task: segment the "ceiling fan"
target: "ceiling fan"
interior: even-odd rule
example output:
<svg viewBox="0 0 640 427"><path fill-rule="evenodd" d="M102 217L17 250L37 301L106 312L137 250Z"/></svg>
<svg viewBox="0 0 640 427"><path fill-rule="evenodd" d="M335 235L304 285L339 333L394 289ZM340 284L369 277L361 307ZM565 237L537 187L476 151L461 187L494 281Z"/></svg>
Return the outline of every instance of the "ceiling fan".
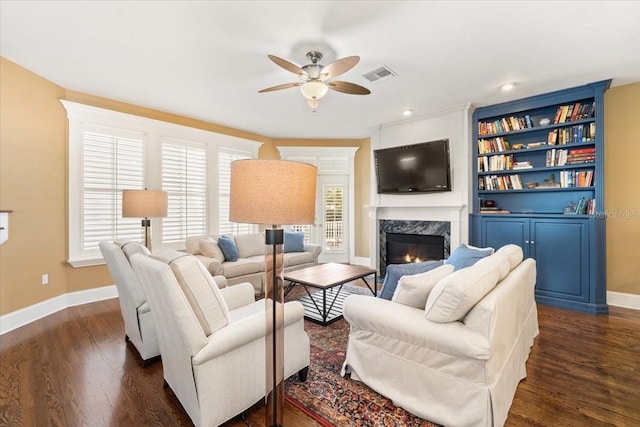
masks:
<svg viewBox="0 0 640 427"><path fill-rule="evenodd" d="M297 75L302 80L299 82L287 83L278 85L260 90L259 93L274 91L294 87L300 87L301 91L314 113L319 104L319 99L326 95L329 89L342 93L358 95L367 95L371 93L369 89L354 83L342 81L330 81L330 79L338 76L350 70L358 63L360 58L357 56L351 56L339 59L325 66L319 63L323 56L321 52L317 51L309 51L306 56L310 63L301 67L281 58L268 54L268 58L280 67Z"/></svg>

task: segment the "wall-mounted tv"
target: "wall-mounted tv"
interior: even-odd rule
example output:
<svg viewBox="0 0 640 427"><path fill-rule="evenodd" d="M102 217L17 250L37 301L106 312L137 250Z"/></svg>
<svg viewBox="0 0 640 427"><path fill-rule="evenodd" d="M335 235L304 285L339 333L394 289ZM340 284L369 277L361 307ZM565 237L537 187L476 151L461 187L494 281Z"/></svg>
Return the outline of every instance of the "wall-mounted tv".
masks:
<svg viewBox="0 0 640 427"><path fill-rule="evenodd" d="M440 140L375 150L374 155L378 194L396 194L442 192L451 191L449 149L449 139Z"/></svg>

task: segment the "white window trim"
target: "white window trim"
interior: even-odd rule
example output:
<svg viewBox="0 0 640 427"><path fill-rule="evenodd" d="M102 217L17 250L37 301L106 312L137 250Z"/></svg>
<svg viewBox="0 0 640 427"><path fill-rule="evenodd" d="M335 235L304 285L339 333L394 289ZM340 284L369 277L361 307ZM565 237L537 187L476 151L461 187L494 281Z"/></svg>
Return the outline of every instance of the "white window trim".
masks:
<svg viewBox="0 0 640 427"><path fill-rule="evenodd" d="M80 247L81 199L81 166L82 123L85 123L143 133L145 137L145 176L147 189L159 189L161 185L161 177L160 140L164 137L202 143L206 144L208 161L207 170L209 217L208 222L209 234L216 234L217 222L217 152L220 147L250 151L254 158L258 158L258 151L262 143L246 139L142 117L64 100L60 100L67 112L68 124L68 191L68 263L74 267L80 267L105 264L102 258L89 258L80 256ZM154 249L164 247L154 241L160 237L160 219L152 219L152 240Z"/></svg>

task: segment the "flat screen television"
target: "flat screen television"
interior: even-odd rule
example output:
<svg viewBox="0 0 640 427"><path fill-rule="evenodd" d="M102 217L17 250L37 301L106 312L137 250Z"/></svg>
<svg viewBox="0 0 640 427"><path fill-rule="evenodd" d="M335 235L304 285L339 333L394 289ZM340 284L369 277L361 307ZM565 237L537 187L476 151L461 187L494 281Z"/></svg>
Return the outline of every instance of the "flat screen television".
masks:
<svg viewBox="0 0 640 427"><path fill-rule="evenodd" d="M449 149L449 139L440 140L375 150L374 155L378 194L396 194L419 193L442 192L451 191Z"/></svg>

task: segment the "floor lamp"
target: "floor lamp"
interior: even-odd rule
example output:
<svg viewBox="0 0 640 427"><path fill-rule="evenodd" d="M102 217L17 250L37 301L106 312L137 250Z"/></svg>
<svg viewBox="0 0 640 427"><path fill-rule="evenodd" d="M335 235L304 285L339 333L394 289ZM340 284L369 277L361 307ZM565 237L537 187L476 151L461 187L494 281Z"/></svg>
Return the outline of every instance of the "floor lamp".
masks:
<svg viewBox="0 0 640 427"><path fill-rule="evenodd" d="M136 218L142 218L142 226L145 232L145 245L151 252L151 241L150 230L151 220L148 218L157 217L167 217L168 197L167 192L163 191L145 190L123 190L122 195L122 215L125 219L129 217Z"/></svg>
<svg viewBox="0 0 640 427"><path fill-rule="evenodd" d="M273 228L265 230L265 277L266 281L265 291L267 330L265 345L266 375L266 425L272 427L283 426L284 385L284 311L283 252L284 234L281 225L314 224L317 169L314 165L298 162L278 160L238 160L231 163L230 221L255 224L270 224Z"/></svg>

